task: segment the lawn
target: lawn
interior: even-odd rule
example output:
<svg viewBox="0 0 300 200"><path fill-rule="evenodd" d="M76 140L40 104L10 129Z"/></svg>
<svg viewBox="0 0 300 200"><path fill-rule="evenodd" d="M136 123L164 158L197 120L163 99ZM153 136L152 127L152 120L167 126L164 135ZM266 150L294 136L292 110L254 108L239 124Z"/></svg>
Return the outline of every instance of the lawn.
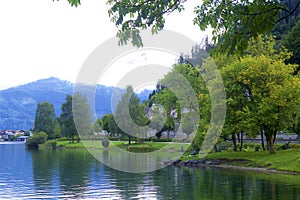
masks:
<svg viewBox="0 0 300 200"><path fill-rule="evenodd" d="M181 149L185 150L189 147L189 143L185 143L185 144L181 143L165 142L145 142L140 144L136 144L133 141L131 145L128 145L128 141L112 141L110 142L110 146L114 145L121 149L130 151L135 152L145 152L156 151L161 149L165 147L166 150L180 151ZM83 148L88 148L99 149L103 148L102 143L101 141L97 140L92 141L90 140L85 140L78 143L77 142L71 143L68 141L57 141L57 146L58 146L62 148L72 149Z"/></svg>
<svg viewBox="0 0 300 200"><path fill-rule="evenodd" d="M278 151L274 154L270 155L267 151L261 152L224 152L212 153L206 156L206 159L214 159L225 160L230 161L226 164L231 165L235 165L251 167L256 167L270 169L274 169L284 171L296 172L300 172L300 149L290 149Z"/></svg>
<svg viewBox="0 0 300 200"><path fill-rule="evenodd" d="M217 159L228 165L250 167L272 169L283 171L296 172L300 173L300 149L290 149L286 150L275 151L277 153L271 155L266 151L261 151L257 152L253 151L248 151L236 152L226 151L211 153L206 156L206 159L210 160ZM128 146L128 141L111 141L110 148L112 148L112 146L116 146L121 149L133 152L145 152L156 151L161 149L166 146L165 151L166 152L174 151L179 152L182 148L185 150L188 148L189 144L178 143L168 142L147 142L140 144L135 144L135 142ZM102 149L103 147L101 141L97 140L92 141L88 140L85 140L78 143L69 143L69 141L57 141L57 146L68 149L80 149L84 148L93 149ZM186 156L181 159L184 160L188 160L192 159L194 160L201 159L197 156Z"/></svg>

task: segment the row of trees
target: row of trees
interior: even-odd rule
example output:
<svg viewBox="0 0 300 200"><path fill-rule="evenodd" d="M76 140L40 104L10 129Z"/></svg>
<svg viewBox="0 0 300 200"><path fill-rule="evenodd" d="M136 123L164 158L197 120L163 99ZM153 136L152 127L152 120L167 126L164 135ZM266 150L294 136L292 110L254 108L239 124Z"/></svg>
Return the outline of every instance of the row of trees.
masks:
<svg viewBox="0 0 300 200"><path fill-rule="evenodd" d="M158 132L156 134L158 138L163 131L170 131L174 130L174 124L184 119L180 125L182 132L189 134L193 133L193 112L178 112L176 120L171 114L172 110L179 111L183 109L192 111L192 105L183 104L186 106L182 109L178 99L171 90L163 85L174 85L174 78L176 73L182 74L192 87L198 98L200 114L200 122L196 125L199 127L193 145L194 148L199 149L209 125L211 116L211 100L207 85L216 80L204 81L202 77L207 76L213 77L213 71L210 71L212 65L216 64L222 75L227 96L227 101L226 122L220 138L226 139L231 138L234 146L234 152L238 149L236 139L237 134L241 139L244 135L253 138L260 134L262 138L265 136L267 140L267 148L271 154L275 152L274 145L276 134L281 131L293 130L295 132L299 133L299 114L300 88L299 76L297 72L298 64L289 62L291 57L298 58L299 56L293 52L297 52L299 48L290 49L292 53L284 48L280 48L278 44L294 42L289 38L297 38L295 34L300 26L300 23L296 23L291 32L284 36L281 41L276 41L272 36L266 37L260 36L255 40L251 40L247 49L242 58L235 56L219 55L214 55L213 59L208 58L201 46L194 47L192 51L192 56L181 56L177 64L173 66L173 71L166 75L164 79L159 82L155 91L150 94L149 99L140 106L135 96L130 102L129 108L132 119L138 124L142 126L147 125ZM131 137L138 138L144 130L132 130L130 134L118 127L130 124L125 113L126 108L124 106L133 93L132 88L128 87L126 92L122 97L117 107L116 112L112 115L108 114L102 118L103 129L113 134L118 133L128 137L130 143ZM154 104L163 105L165 112L154 112L154 116L150 120L145 118L141 108L150 107ZM122 121L123 125L115 123L114 116L117 120ZM262 147L265 151L265 145L262 139ZM186 91L177 91L177 93L183 93ZM182 101L187 101L189 97L187 94L187 99ZM243 148L241 142L240 150Z"/></svg>
<svg viewBox="0 0 300 200"><path fill-rule="evenodd" d="M159 139L162 135L163 132L167 132L169 138L171 132L175 130L175 123L179 123L181 117L181 113L178 113L179 103L173 93L162 87L158 84L156 90L149 95L149 100L141 103L137 96L135 95L131 86L128 86L125 93L121 95L120 99L113 114L107 114L100 119L102 125L102 129L108 132L112 136L120 135L124 138L128 138L128 144L131 144L131 139L142 141L143 138L149 137L148 133L155 133L155 136ZM183 115L184 121L181 125L181 130L187 134L191 134L195 128L190 125L193 118L191 113L187 113ZM172 112L177 114L172 115ZM149 115L149 110L151 111Z"/></svg>
<svg viewBox="0 0 300 200"><path fill-rule="evenodd" d="M77 129L79 129L79 133L85 136L92 135L94 131L93 123L92 114L87 101L84 96L77 93L72 96L67 94L66 98L66 102L62 104L62 112L59 118L55 115L54 106L50 102L39 103L37 106L33 130L34 135L38 133L43 132L47 134L47 139L55 139L63 136L68 138L72 142L80 140ZM78 123L76 128L75 121ZM97 126L94 127L97 128Z"/></svg>
<svg viewBox="0 0 300 200"><path fill-rule="evenodd" d="M245 133L249 136L255 137L258 132L265 135L270 153L274 153L274 143L276 135L279 131L285 131L295 126L300 110L299 101L300 103L300 82L299 75L293 75L298 65L285 64L284 60L289 58L290 54L285 50L278 52L274 51L275 42L272 38L268 38L265 42L261 36L257 41L252 41L248 50L249 55L240 60L235 61L228 65L222 67L221 72L225 83L227 98L227 122L225 128L225 133L233 136L238 133L241 134ZM262 146L264 150L264 144Z"/></svg>
<svg viewBox="0 0 300 200"><path fill-rule="evenodd" d="M233 56L216 55L212 58L203 59L202 65L192 65L189 60L179 59L179 63L174 66L173 70L178 72L184 76L189 82L198 96L200 116L199 128L193 146L199 149L205 135L211 119L211 101L207 86L215 81L214 78L205 82L202 77L214 72L209 71L212 66L216 64L222 76L226 92L227 108L225 125L221 137L222 139L232 138L235 152L237 148L235 135L246 135L252 139L260 134L265 136L267 141L267 148L270 153L275 153L274 146L275 139L278 132L290 129L299 133L300 97L300 76L294 72L299 65L285 63L293 55L283 48L276 50L276 43L273 37L264 37L260 36L255 40L251 41L244 56L240 58ZM174 107L180 109L177 98L166 87L151 96L151 102L162 104L168 111ZM161 82L167 81L172 78L173 71L166 76ZM264 144L262 139L262 146L265 150ZM183 123L181 128L185 129ZM185 130L186 134L189 131Z"/></svg>
<svg viewBox="0 0 300 200"><path fill-rule="evenodd" d="M36 112L33 130L35 136L39 135L39 133L46 133L48 139L54 139L62 137L68 137L71 143L75 141L79 142L81 137L90 138L103 130L113 137L121 136L123 138L128 138L129 145L133 139L137 140L145 137L147 127L145 126L149 124L149 119L146 117L144 112L145 104L141 105L140 100L134 93L132 87L128 86L118 102L114 113L105 115L100 119L93 120L91 110L85 97L77 93L73 95L67 95L66 102L62 104L62 111L60 117L56 117L53 104L49 103L50 102L39 103L37 107ZM137 125L139 126L132 126L131 120ZM156 128L154 124L152 128ZM154 121L161 120L158 119Z"/></svg>

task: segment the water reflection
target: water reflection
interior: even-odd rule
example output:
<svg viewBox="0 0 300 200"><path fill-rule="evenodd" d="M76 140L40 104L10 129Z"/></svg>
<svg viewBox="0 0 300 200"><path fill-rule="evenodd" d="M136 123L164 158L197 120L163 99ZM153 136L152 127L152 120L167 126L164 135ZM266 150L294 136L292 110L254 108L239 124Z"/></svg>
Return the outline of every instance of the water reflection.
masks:
<svg viewBox="0 0 300 200"><path fill-rule="evenodd" d="M202 169L168 167L151 173L135 174L121 172L107 167L98 161L85 150L60 150L52 151L48 150L28 151L21 145L0 145L0 199L9 199L13 198L24 199L42 198L49 199L63 198L68 199L180 199L254 199L258 200L293 199L300 199L300 176L261 173L250 171L244 171L225 169ZM104 159L112 159L109 151L99 151L99 155L103 156Z"/></svg>

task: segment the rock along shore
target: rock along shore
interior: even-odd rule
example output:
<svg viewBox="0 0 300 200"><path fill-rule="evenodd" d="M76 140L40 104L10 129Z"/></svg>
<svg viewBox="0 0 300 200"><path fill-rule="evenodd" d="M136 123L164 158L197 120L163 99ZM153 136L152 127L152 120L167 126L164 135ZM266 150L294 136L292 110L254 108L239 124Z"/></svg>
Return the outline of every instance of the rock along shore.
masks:
<svg viewBox="0 0 300 200"><path fill-rule="evenodd" d="M262 172L273 173L291 174L294 175L300 175L300 173L296 172L287 171L283 171L270 168L269 168L249 167L241 166L231 165L232 162L228 160L220 160L216 159L212 160L207 160L204 158L203 158L199 160L187 160L183 161L179 159L174 161L169 160L164 162L166 164L177 167L184 167L197 168L210 167L225 168L230 169L249 170Z"/></svg>

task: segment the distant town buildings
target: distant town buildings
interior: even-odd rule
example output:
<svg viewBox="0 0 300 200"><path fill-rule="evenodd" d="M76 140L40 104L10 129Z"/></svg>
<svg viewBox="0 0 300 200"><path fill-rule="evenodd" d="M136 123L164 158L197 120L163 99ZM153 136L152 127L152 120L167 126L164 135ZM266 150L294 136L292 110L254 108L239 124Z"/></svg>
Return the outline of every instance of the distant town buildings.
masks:
<svg viewBox="0 0 300 200"><path fill-rule="evenodd" d="M32 133L30 131L20 130L1 130L0 133L0 142L7 141L16 141L25 142L28 136L29 137Z"/></svg>

